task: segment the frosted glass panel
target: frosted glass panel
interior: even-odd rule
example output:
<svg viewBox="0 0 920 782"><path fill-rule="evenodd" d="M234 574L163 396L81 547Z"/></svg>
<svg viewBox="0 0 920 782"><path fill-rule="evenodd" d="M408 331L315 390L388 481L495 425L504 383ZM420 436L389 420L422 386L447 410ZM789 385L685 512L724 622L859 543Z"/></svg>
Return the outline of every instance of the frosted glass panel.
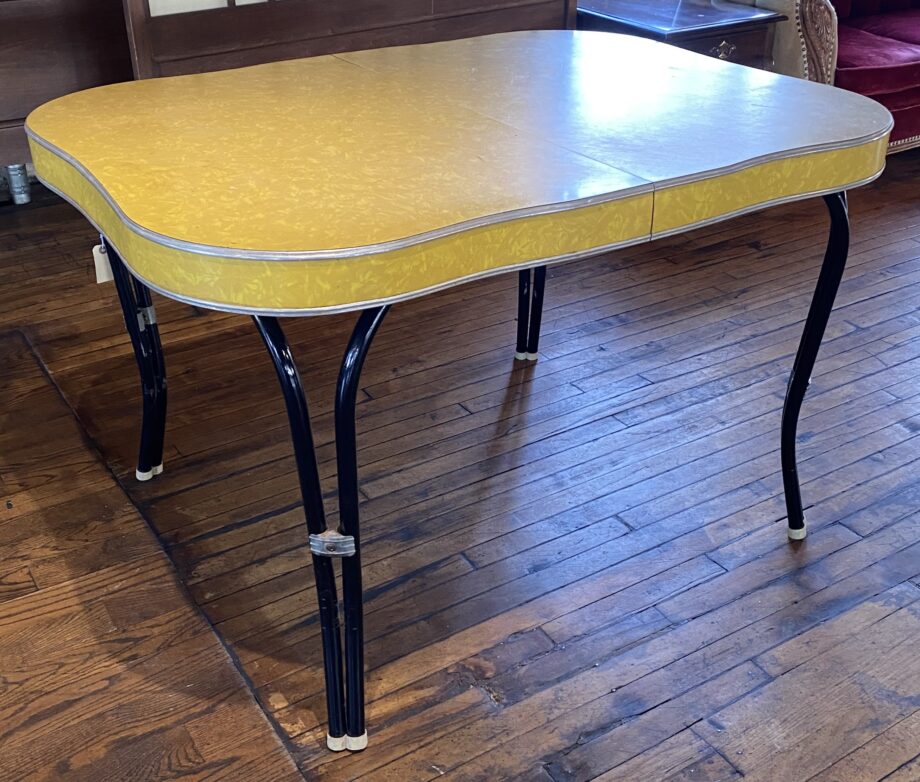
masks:
<svg viewBox="0 0 920 782"><path fill-rule="evenodd" d="M219 8L224 8L228 6L227 0L148 0L151 16L159 16Z"/></svg>

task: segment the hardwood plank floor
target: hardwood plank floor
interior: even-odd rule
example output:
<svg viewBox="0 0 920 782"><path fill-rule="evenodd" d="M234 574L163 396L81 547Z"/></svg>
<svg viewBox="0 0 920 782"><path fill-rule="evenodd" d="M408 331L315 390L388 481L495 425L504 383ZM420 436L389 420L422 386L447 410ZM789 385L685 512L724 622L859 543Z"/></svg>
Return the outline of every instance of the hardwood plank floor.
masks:
<svg viewBox="0 0 920 782"><path fill-rule="evenodd" d="M0 582L0 780L76 780L296 780L302 777L207 622L175 580L175 572L147 525L84 438L71 413L40 366L23 335L12 332L1 337L0 430L0 546L4 554Z"/></svg>
<svg viewBox="0 0 920 782"><path fill-rule="evenodd" d="M358 410L367 615L370 748L356 755L325 752L321 664L308 548L281 398L265 352L249 320L157 300L171 387L165 473L147 484L133 480L139 405L136 371L111 287L94 285L89 250L95 237L76 212L46 195L33 208L0 213L0 333L21 329L134 505L160 537L187 588L219 633L308 779L605 780L765 780L835 782L920 780L920 673L911 656L920 628L920 437L920 151L892 157L883 180L850 196L854 227L851 259L802 415L800 460L811 535L802 545L786 543L777 445L782 396L823 249L827 220L820 203L793 205L550 271L539 363L512 363L516 291L513 276L484 280L394 308L367 361ZM95 551L129 562L146 549L129 508L112 516L113 487L94 473L83 448L62 441L51 459L20 433L2 441L11 460L46 460L44 473L0 483L27 519L55 510L75 536L0 528L11 557L0 585L0 608L40 595L69 571L91 579ZM286 323L311 402L324 484L333 511L332 387L353 318L340 316ZM120 614L149 628L144 643L154 644L157 620L126 596ZM187 728L138 746L153 756L172 741L180 756L194 731ZM115 680L110 693L88 693L80 711L91 720L97 703L131 695ZM91 613L53 626L63 636L109 616ZM252 764L241 779L279 779L274 767ZM7 393L28 400L35 381L16 377ZM44 414L22 404L22 426L45 426ZM199 659L191 638L173 652ZM216 683L207 697L232 698Z"/></svg>

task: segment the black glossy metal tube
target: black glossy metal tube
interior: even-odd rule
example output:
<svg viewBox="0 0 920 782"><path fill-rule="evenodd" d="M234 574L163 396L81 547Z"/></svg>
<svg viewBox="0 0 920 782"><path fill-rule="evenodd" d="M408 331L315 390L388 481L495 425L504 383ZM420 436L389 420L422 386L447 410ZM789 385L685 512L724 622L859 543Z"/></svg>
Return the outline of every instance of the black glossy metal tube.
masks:
<svg viewBox="0 0 920 782"><path fill-rule="evenodd" d="M273 361L284 396L291 433L309 534L322 534L326 528L324 508L306 397L296 366L282 329L277 319L272 317L254 316L255 323ZM342 654L337 595L333 562L327 557L314 555L313 560L323 644L326 697L330 736L339 738L345 735L344 703L344 687L342 675Z"/></svg>
<svg viewBox="0 0 920 782"><path fill-rule="evenodd" d="M817 357L847 262L850 238L847 197L844 192L824 197L831 219L830 235L822 267L807 317L788 385L783 412L781 434L781 461L789 528L793 531L804 531L805 523L796 459L796 438L798 421L803 400L811 379Z"/></svg>
<svg viewBox="0 0 920 782"><path fill-rule="evenodd" d="M534 274L530 310L527 346L527 352L533 356L538 352L541 329L547 271L547 267L543 266L534 269Z"/></svg>
<svg viewBox="0 0 920 782"><path fill-rule="evenodd" d="M133 278L112 245L104 239L105 246L128 333L130 338L140 374L143 399L143 416L137 468L139 473L147 473L162 463L162 455L166 415L166 384L165 363L158 331L155 326L141 328L142 308L153 306L149 291L140 281Z"/></svg>
<svg viewBox="0 0 920 782"><path fill-rule="evenodd" d="M532 271L527 269L519 272L518 304L516 352L520 358L527 352L528 333L530 316Z"/></svg>
<svg viewBox="0 0 920 782"><path fill-rule="evenodd" d="M363 582L362 584L355 412L359 379L364 362L374 337L390 307L368 309L360 315L343 358L337 385L335 405L335 420L339 510L341 533L354 537L356 553L342 559L343 596L345 631L346 698L346 726L348 735L357 738L365 733L364 683Z"/></svg>
<svg viewBox="0 0 920 782"><path fill-rule="evenodd" d="M167 380L161 340L157 323L153 321L147 323L141 335L142 341L149 359L155 387L155 391L150 429L150 458L154 466L162 464L167 410ZM153 303L149 289L136 278L132 278L137 306L148 312L153 312Z"/></svg>

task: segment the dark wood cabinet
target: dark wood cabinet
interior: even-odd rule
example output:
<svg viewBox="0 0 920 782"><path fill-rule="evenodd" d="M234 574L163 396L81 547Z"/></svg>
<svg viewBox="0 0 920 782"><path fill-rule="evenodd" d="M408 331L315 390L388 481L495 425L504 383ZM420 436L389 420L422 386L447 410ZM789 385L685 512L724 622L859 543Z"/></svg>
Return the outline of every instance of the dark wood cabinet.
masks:
<svg viewBox="0 0 920 782"><path fill-rule="evenodd" d="M579 28L631 34L673 44L677 46L728 61L759 68L771 69L775 24L786 19L783 15L769 10L727 0L581 0L578 4L578 24Z"/></svg>
<svg viewBox="0 0 920 782"><path fill-rule="evenodd" d="M244 4L230 0L217 0L212 5L225 6L190 12L152 15L148 0L126 0L135 74L140 78L213 70L284 59L363 49L450 39L516 30L574 27L576 0L347 0L277 0Z"/></svg>
<svg viewBox="0 0 920 782"><path fill-rule="evenodd" d="M0 165L25 162L28 158L27 144L22 127L24 119L33 108L56 97L92 86L131 79L132 73L121 0L0 0L0 139Z"/></svg>

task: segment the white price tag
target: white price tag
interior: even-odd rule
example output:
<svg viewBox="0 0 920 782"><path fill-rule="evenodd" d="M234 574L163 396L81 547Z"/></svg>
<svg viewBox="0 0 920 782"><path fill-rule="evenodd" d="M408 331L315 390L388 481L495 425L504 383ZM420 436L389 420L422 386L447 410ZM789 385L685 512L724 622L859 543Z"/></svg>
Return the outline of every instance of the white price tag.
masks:
<svg viewBox="0 0 920 782"><path fill-rule="evenodd" d="M95 266L96 280L99 284L112 281L113 275L110 263L104 245L100 244L93 247L93 255Z"/></svg>

